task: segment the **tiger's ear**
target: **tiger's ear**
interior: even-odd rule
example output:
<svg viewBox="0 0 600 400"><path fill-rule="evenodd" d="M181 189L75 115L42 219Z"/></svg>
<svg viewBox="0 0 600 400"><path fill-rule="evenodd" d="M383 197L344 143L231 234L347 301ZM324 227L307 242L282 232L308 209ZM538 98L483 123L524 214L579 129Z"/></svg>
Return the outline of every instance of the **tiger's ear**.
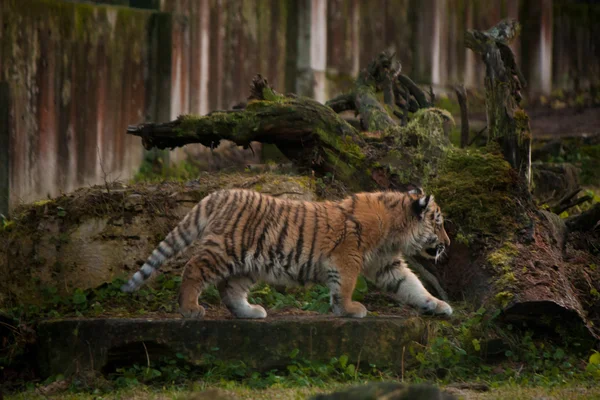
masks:
<svg viewBox="0 0 600 400"><path fill-rule="evenodd" d="M420 219L424 216L423 215L429 206L433 201L433 195L427 195L425 196L420 198L420 199L413 201L412 206L413 211L418 218Z"/></svg>

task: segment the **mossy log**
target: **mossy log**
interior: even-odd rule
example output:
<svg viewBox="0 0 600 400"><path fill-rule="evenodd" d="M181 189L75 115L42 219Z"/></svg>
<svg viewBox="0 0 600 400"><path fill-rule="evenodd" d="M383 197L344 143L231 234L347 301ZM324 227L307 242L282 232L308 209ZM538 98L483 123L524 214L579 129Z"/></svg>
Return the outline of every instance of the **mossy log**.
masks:
<svg viewBox="0 0 600 400"><path fill-rule="evenodd" d="M251 94L245 107L235 110L214 112L204 116L182 115L175 121L159 124L145 124L129 127L128 133L141 137L145 148L173 148L192 143L200 143L211 148L218 145L221 140L228 140L246 148L251 142L274 143L283 154L297 165L314 171L322 176L328 173L354 190L378 187L404 188L421 184L420 173L414 175L405 163L416 148L438 155L450 144L443 134L445 122L453 120L449 113L434 108L421 110L413 119L414 123L401 126L377 100L376 93L380 79L371 74L384 75L381 70L388 70L389 56L379 59L385 66L375 63L361 74L354 96L339 98L336 104L338 110L355 108L360 112L364 126L369 127L367 136L360 132L342 118L331 108L308 98L277 93L262 76L257 75L251 86ZM392 165L403 165L405 170L402 176L393 172Z"/></svg>
<svg viewBox="0 0 600 400"><path fill-rule="evenodd" d="M520 90L527 84L516 62L515 57L509 45L520 33L520 24L513 20L504 20L487 31L469 30L465 33L465 45L480 56L486 67L485 85L488 140L494 140L501 144L504 156L511 166L516 169L526 182L531 186L531 143L532 139L528 116L520 106L521 97Z"/></svg>

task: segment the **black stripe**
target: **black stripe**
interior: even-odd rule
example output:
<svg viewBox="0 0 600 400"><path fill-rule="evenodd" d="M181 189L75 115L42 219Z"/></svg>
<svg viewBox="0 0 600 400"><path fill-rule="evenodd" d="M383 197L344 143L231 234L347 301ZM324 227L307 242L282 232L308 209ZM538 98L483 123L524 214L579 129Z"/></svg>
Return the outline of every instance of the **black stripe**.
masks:
<svg viewBox="0 0 600 400"><path fill-rule="evenodd" d="M288 233L290 219L289 216L285 219L283 227L278 239L276 250L277 257L283 256L283 251L285 243L284 243ZM296 205L295 210L295 214L294 221L296 220L299 212L299 205ZM288 214L292 214L291 213L292 204L289 204L290 209ZM280 259L283 260L283 257Z"/></svg>
<svg viewBox="0 0 600 400"><path fill-rule="evenodd" d="M162 243L155 249L166 259L170 257L170 254L166 252L167 250L163 248ZM167 244L165 240L165 244L169 245ZM172 248L170 245L169 248L170 246L172 250Z"/></svg>
<svg viewBox="0 0 600 400"><path fill-rule="evenodd" d="M348 219L355 225L355 233L357 240L357 247L360 249L362 246L362 226L358 220L352 215L348 215Z"/></svg>
<svg viewBox="0 0 600 400"><path fill-rule="evenodd" d="M210 249L203 249L203 252L213 258L213 264L226 264L226 262L224 258L221 255L214 252Z"/></svg>
<svg viewBox="0 0 600 400"><path fill-rule="evenodd" d="M400 203L401 199L398 198L392 202L387 206L390 208L394 208Z"/></svg>
<svg viewBox="0 0 600 400"><path fill-rule="evenodd" d="M188 236L186 231L181 228L179 228L174 231L178 236L184 243L185 247L189 246L190 245L192 241Z"/></svg>
<svg viewBox="0 0 600 400"><path fill-rule="evenodd" d="M231 220L228 216L232 213L236 206L238 206L238 200L243 194L239 192L234 192L233 199L229 199L231 196L227 196L224 198L230 200L226 207L221 207L219 211L218 210L215 217L216 223L212 229L213 233L219 235L223 234L224 230L227 225Z"/></svg>
<svg viewBox="0 0 600 400"><path fill-rule="evenodd" d="M398 267L402 264L400 260L394 260L394 261L386 265L382 268L379 269L376 274L376 280L378 280L382 275L390 273L392 271Z"/></svg>
<svg viewBox="0 0 600 400"><path fill-rule="evenodd" d="M259 194L258 197L259 201L257 206L252 208L251 214L247 220L242 231L241 240L240 256L240 260L245 267L245 257L248 250L247 246L248 246L247 236L249 236L248 230L251 225L257 217L261 209L264 196Z"/></svg>
<svg viewBox="0 0 600 400"><path fill-rule="evenodd" d="M295 258L296 264L299 264L299 262L301 255L303 249L302 248L304 244L304 226L306 218L307 208L305 204L302 204L303 209L302 218L299 227L299 235L298 242L296 248Z"/></svg>
<svg viewBox="0 0 600 400"><path fill-rule="evenodd" d="M257 219L255 224L252 228L250 232L249 237L248 247L251 248L256 242L257 235L260 232L264 233L265 226L269 223L269 221L272 217L273 210L277 207L277 202L274 198L266 197L266 205L264 209ZM259 255L258 249L255 249L255 257Z"/></svg>
<svg viewBox="0 0 600 400"><path fill-rule="evenodd" d="M175 253L179 246L178 245L175 237L175 233L178 228L177 226L173 231L170 232L164 240L164 242L167 246L171 248L174 254Z"/></svg>
<svg viewBox="0 0 600 400"><path fill-rule="evenodd" d="M197 231L199 231L199 223L201 211L201 203L199 203L196 207L196 212L194 216L194 226Z"/></svg>
<svg viewBox="0 0 600 400"><path fill-rule="evenodd" d="M279 229L273 237L278 240L278 244L270 243L269 250L269 256L272 261L276 260L278 256L277 249L281 235L286 228L288 223L290 207L291 207L289 202L285 202L281 208L282 210L281 215L276 222L278 225ZM278 223L283 220L282 224Z"/></svg>
<svg viewBox="0 0 600 400"><path fill-rule="evenodd" d="M306 266L306 264L302 264L299 269L298 272L296 280L298 281L300 285L304 285L305 284L304 275L304 270Z"/></svg>
<svg viewBox="0 0 600 400"><path fill-rule="evenodd" d="M229 276L223 271L216 264L211 262L212 261L207 258L209 257L203 257L202 260L207 266L207 268L212 274L216 276L221 280Z"/></svg>
<svg viewBox="0 0 600 400"><path fill-rule="evenodd" d="M251 200L252 196L248 194L245 199L244 204L238 209L237 214L233 220L233 224L227 235L224 239L225 246L225 250L228 256L235 259L236 255L235 248L234 237L236 230L237 225L246 208ZM227 222L231 221L231 219L227 219Z"/></svg>
<svg viewBox="0 0 600 400"><path fill-rule="evenodd" d="M335 283L335 284L339 285L340 283L340 276L338 272L333 270L328 270L327 273L327 282Z"/></svg>
<svg viewBox="0 0 600 400"><path fill-rule="evenodd" d="M213 241L215 240L209 239L207 239L202 242L205 246L216 247L220 247L221 245L220 243Z"/></svg>
<svg viewBox="0 0 600 400"><path fill-rule="evenodd" d="M229 272L229 276L233 276L235 273L235 263L230 261L231 262L226 263L227 268Z"/></svg>
<svg viewBox="0 0 600 400"><path fill-rule="evenodd" d="M394 282L390 282L387 286L387 290L390 292L394 293L398 293L400 285L404 282L405 278L398 278L394 284Z"/></svg>
<svg viewBox="0 0 600 400"><path fill-rule="evenodd" d="M274 217L270 214L265 225L262 230L262 232L258 240L256 251L257 254L261 254L264 242L273 224L279 222L283 214L286 205L279 204L278 214Z"/></svg>
<svg viewBox="0 0 600 400"><path fill-rule="evenodd" d="M317 215L317 211L315 208L314 222L313 237L311 242L311 246L309 254L307 263L309 264L309 268L313 266L313 261L314 251L316 243L318 232L318 224L319 216Z"/></svg>
<svg viewBox="0 0 600 400"><path fill-rule="evenodd" d="M206 212L207 216L211 216L215 204L221 201L221 195L224 193L219 191L215 193L208 198L206 202Z"/></svg>
<svg viewBox="0 0 600 400"><path fill-rule="evenodd" d="M352 215L355 211L356 204L357 200L357 195L355 194L354 193L351 197L351 207L350 212Z"/></svg>

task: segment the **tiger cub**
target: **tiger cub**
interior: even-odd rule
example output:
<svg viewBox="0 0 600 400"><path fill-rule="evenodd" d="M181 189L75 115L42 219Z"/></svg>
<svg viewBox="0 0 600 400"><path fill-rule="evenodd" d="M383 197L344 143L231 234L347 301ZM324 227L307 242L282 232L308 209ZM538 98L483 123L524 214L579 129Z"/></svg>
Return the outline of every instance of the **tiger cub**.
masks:
<svg viewBox="0 0 600 400"><path fill-rule="evenodd" d="M276 198L248 190L233 189L214 192L198 203L155 249L141 268L121 289L125 292L132 292L142 285L159 266L198 239L199 254L188 261L184 269L179 297L180 314L189 318L202 318L205 314L204 308L198 304L198 297L205 286L212 283L216 284L223 302L234 316L240 318L265 318L267 314L263 307L249 303L247 299L249 289L259 281L280 285L319 283L326 285L330 291L330 302L335 316L361 318L367 315L366 306L351 300L357 277L361 274L399 301L414 306L425 312L450 315L453 311L449 304L436 298L427 291L417 277L407 266L402 255L413 255L419 253L428 258L438 258L451 243L444 228L442 214L433 197L419 191L362 193L353 195L341 201L310 202Z"/></svg>

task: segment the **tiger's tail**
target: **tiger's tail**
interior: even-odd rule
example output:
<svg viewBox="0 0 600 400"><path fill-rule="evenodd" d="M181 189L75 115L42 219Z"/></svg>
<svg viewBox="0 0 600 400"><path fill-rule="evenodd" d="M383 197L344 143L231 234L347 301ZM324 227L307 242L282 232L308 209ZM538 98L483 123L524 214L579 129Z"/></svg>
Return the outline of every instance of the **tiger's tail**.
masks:
<svg viewBox="0 0 600 400"><path fill-rule="evenodd" d="M191 245L194 240L201 236L207 223L207 216L203 210L204 203L209 199L206 198L195 206L183 219L165 238L153 251L144 264L130 279L128 282L121 287L121 291L130 293L141 287L154 271L158 270L163 263Z"/></svg>

